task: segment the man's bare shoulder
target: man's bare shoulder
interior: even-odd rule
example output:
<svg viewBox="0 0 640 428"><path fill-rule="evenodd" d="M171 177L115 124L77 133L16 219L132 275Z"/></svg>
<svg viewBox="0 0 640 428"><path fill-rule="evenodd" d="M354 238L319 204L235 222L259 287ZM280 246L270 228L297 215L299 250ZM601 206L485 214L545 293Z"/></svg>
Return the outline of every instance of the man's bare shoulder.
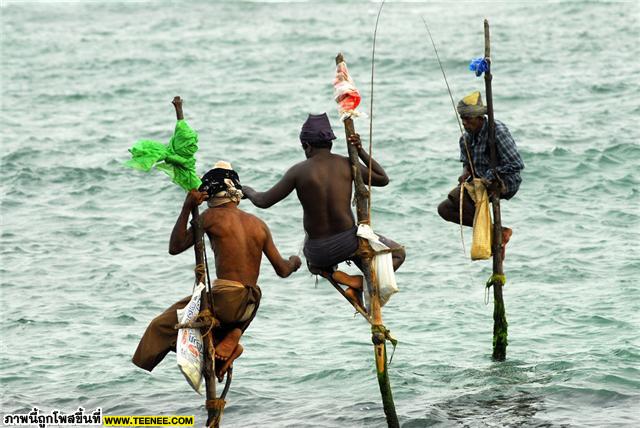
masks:
<svg viewBox="0 0 640 428"><path fill-rule="evenodd" d="M246 230L262 231L267 227L265 222L253 214L247 212L238 207L234 208L217 207L215 208L209 208L202 213L203 223L203 228L213 231L217 234L223 233L228 229L233 229L238 227L242 227Z"/></svg>
<svg viewBox="0 0 640 428"><path fill-rule="evenodd" d="M253 214L249 213L238 208L236 211L238 211L240 216L242 216L242 222L248 229L253 230L257 237L263 239L267 237L269 233L269 229L265 221L261 219L257 216Z"/></svg>
<svg viewBox="0 0 640 428"><path fill-rule="evenodd" d="M301 171L303 171L307 168L309 164L309 160L307 159L306 159L295 164L290 167L287 172L288 175L293 174L294 176L298 175Z"/></svg>
<svg viewBox="0 0 640 428"><path fill-rule="evenodd" d="M338 154L333 153L334 157L341 161L349 163L350 161L348 156L345 156Z"/></svg>

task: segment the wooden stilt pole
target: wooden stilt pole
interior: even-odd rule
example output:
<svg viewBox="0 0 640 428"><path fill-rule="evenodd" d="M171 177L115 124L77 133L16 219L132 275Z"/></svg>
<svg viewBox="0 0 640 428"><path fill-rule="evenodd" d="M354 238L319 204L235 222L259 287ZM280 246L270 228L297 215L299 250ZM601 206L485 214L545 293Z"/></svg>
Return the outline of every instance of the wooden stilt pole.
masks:
<svg viewBox="0 0 640 428"><path fill-rule="evenodd" d="M494 298L494 305L493 352L492 356L495 360L502 361L506 359L507 336L507 323L503 298L504 275L502 253L502 230L500 206L500 185L493 185L494 189L491 193L491 200L493 211L493 243L492 247L493 257L493 274L487 285L493 286ZM487 64L487 69L484 74L489 130L488 134L491 160L491 166L497 179L495 171L497 164L497 153L495 137L495 124L492 95L492 82L490 48L490 40L489 23L485 18L484 25L485 60Z"/></svg>
<svg viewBox="0 0 640 428"><path fill-rule="evenodd" d="M203 373L206 387L206 405L208 416L206 426L217 428L219 425L224 407L224 400L220 401L216 399L215 353L215 347L213 339L213 333L209 325L200 328L203 335L205 352ZM206 283L206 270L204 256L205 247L204 232L199 221L199 211L197 206L192 209L192 217L191 224L194 231L194 246L196 266L195 273L196 279L196 283ZM201 300L201 313L208 312L213 315L213 305L210 290L206 288L202 291Z"/></svg>
<svg viewBox="0 0 640 428"><path fill-rule="evenodd" d="M367 240L360 238L358 252L361 256L364 276L367 283L371 285L371 296L370 314L372 322L372 340L374 348L377 376L388 426L392 428L400 427L394 404L387 368L386 340L388 336L388 332L383 324L377 278L371 263L374 253ZM359 171L359 160L356 147L348 142L349 137L356 133L352 118L347 118L344 122L349 157L352 169L352 175L355 188L356 208L358 224L364 223L369 225L369 193ZM336 58L336 65L344 61L343 55L339 53Z"/></svg>

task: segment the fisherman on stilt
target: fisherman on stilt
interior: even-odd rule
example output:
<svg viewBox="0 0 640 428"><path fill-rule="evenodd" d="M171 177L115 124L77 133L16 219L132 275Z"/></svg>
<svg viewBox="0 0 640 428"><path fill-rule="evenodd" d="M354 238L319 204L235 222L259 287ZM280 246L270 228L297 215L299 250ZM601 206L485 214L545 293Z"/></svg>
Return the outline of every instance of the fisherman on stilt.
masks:
<svg viewBox="0 0 640 428"><path fill-rule="evenodd" d="M257 282L263 253L267 256L279 277L287 277L301 266L300 257L292 256L287 260L283 259L274 243L268 226L257 217L238 208L242 193L238 175L227 162L219 162L202 177L202 184L198 191L194 190L188 193L171 235L168 253L178 255L194 245L193 227L187 228L189 216L193 208L206 200L208 207L200 216L201 225L211 241L215 256L216 278L213 283L214 315L221 325L214 329L216 359L216 374L220 381L233 362L244 351L239 339L257 313L262 294ZM192 297L188 296L173 305L151 322L141 340L132 360L138 367L151 371L171 351L175 351L178 331L174 327L178 322L176 310L185 307Z"/></svg>
<svg viewBox="0 0 640 428"><path fill-rule="evenodd" d="M351 165L348 158L331 152L332 141L336 139L326 113L318 115L309 115L300 132L301 146L307 159L294 165L287 171L282 179L266 192L258 192L248 186L243 187L245 195L256 207L267 208L286 198L294 189L303 208L304 214L303 224L307 236L304 245L304 252L310 272L324 276L346 286L346 293L349 298L355 300L362 306L361 296L363 283L363 276L352 276L336 269L339 263L351 260L360 268L360 260L356 253L358 246L357 228L351 206L353 186ZM383 168L362 148L360 138L356 133L348 142L357 148L360 160L359 171L365 181L369 179L369 164L371 167L371 186L386 186L389 180ZM401 248L393 252L393 269L397 270L404 261L406 253ZM399 245L390 239L380 236L381 242L391 248L399 248Z"/></svg>
<svg viewBox="0 0 640 428"><path fill-rule="evenodd" d="M459 101L457 109L466 132L461 137L459 141L460 151L460 160L463 165L462 175L458 179L459 185L450 192L447 198L438 205L438 213L444 219L451 222L471 227L473 226L476 206L467 189L463 190L462 222L460 218L460 203L461 187L466 182L472 181L473 176L482 180L491 194L492 189L500 189L500 199L510 200L517 192L522 180L519 172L524 168L524 163L517 149L516 144L507 127L501 121L495 120L495 128L497 157L496 176L491 168L490 148L488 142L488 130L487 107L483 105L480 92L473 92ZM502 259L504 259L506 245L512 234L512 229L502 226Z"/></svg>

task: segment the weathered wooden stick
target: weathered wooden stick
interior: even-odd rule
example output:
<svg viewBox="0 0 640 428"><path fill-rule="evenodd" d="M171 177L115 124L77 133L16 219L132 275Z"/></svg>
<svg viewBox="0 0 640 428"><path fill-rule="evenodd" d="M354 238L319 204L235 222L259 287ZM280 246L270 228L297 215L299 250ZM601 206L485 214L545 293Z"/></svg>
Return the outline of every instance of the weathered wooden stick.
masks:
<svg viewBox="0 0 640 428"><path fill-rule="evenodd" d="M494 297L494 305L493 352L492 356L495 360L502 361L506 359L507 335L507 323L503 298L503 282L497 278L504 278L502 252L502 231L500 205L500 186L493 186L495 190L491 194L491 199L493 211L493 242L492 246L493 258L493 275L490 281L493 287ZM490 150L491 166L494 172L494 179L499 180L496 172L497 160L497 151L495 137L495 124L492 95L492 82L490 48L490 40L489 23L485 18L484 25L485 60L487 64L487 69L484 74L487 105L488 122L488 138Z"/></svg>
<svg viewBox="0 0 640 428"><path fill-rule="evenodd" d="M363 271L367 284L371 285L370 295L371 299L370 310L372 321L372 340L374 348L377 375L388 426L392 428L399 428L399 423L394 404L387 368L386 341L385 328L382 322L382 318L377 279L371 263L373 252L367 240L359 238L359 247L358 252L364 256L361 256ZM370 224L370 219L368 214L369 200L369 193L365 185L359 170L359 159L356 147L349 143L349 137L356 134L352 118L346 118L344 122L349 157L352 169L352 176L355 187L354 192L356 200L356 208L358 224ZM335 59L336 65L344 61L343 56L340 52Z"/></svg>
<svg viewBox="0 0 640 428"><path fill-rule="evenodd" d="M371 318L364 308L347 296L345 292L335 280L329 276L323 276L323 277L329 281L334 287L353 307L357 312L361 315L373 326L373 322Z"/></svg>
<svg viewBox="0 0 640 428"><path fill-rule="evenodd" d="M206 426L216 428L219 426L222 410L211 405L216 399L215 353L215 347L213 339L213 332L209 330L209 326L204 326L200 328L203 335L205 352L203 374L205 379L206 391L206 405L208 417ZM192 218L191 222L194 233L194 247L196 266L195 272L196 278L196 283L205 283L206 279L206 271L204 267L204 232L199 221L199 211L197 206L192 209ZM201 297L201 312L206 311L212 312L212 307L209 294L206 287L202 292Z"/></svg>

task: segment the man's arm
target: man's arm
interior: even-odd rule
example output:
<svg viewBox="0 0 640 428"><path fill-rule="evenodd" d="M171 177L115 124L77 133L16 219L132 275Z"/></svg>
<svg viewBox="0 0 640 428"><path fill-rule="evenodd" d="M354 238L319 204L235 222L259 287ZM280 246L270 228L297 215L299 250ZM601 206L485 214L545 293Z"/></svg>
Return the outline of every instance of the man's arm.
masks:
<svg viewBox="0 0 640 428"><path fill-rule="evenodd" d="M461 185L465 180L466 182L471 175L471 171L469 161L467 155L468 145L465 145L466 140L466 134L464 134L459 138L460 154L460 160L463 164L463 170L461 175L459 176L458 181Z"/></svg>
<svg viewBox="0 0 640 428"><path fill-rule="evenodd" d="M187 228L189 217L193 208L199 205L209 197L205 192L199 192L195 190L191 190L187 195L181 211L171 233L169 248L169 253L172 255L176 255L181 253L192 246L194 243L194 235L192 227Z"/></svg>
<svg viewBox="0 0 640 428"><path fill-rule="evenodd" d="M381 187L385 186L389 183L389 179L384 169L373 159L369 155L362 147L362 146L359 134L353 134L348 138L349 143L355 146L358 152L359 157L365 165L359 165L363 180L366 185L369 181L369 167L371 164L371 185L374 186Z"/></svg>
<svg viewBox="0 0 640 428"><path fill-rule="evenodd" d="M295 188L296 179L295 178L296 175L295 170L296 166L295 165L288 170L280 181L269 190L265 192L258 192L248 186L243 186L243 194L256 206L260 208L268 208L278 202L287 197Z"/></svg>
<svg viewBox="0 0 640 428"><path fill-rule="evenodd" d="M458 180L459 184L461 184L467 181L471 175L470 169L468 164L464 164L463 167L462 173L459 177Z"/></svg>
<svg viewBox="0 0 640 428"><path fill-rule="evenodd" d="M297 256L290 256L288 260L283 259L273 241L270 230L267 225L263 223L264 228L266 235L265 243L263 247L263 251L276 271L277 275L283 278L287 277L292 273L298 270L301 265L301 259Z"/></svg>
<svg viewBox="0 0 640 428"><path fill-rule="evenodd" d="M182 106L182 100L180 96L175 96L172 102L175 108L177 120L179 121L184 119L183 111Z"/></svg>
<svg viewBox="0 0 640 428"><path fill-rule="evenodd" d="M517 149L516 144L508 129L504 124L496 122L496 143L498 162L496 169L499 175L508 175L518 173L524 168L524 163ZM493 172L490 170L488 179L493 179Z"/></svg>

